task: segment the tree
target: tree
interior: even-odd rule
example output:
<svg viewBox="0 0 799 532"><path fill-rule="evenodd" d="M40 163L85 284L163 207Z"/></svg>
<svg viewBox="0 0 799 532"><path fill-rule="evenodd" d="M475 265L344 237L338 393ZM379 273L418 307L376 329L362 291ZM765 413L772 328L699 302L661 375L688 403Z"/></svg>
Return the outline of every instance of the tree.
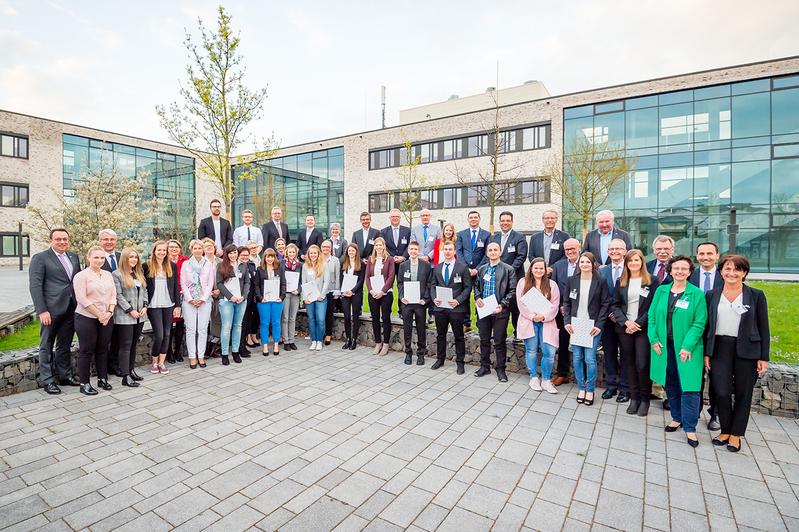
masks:
<svg viewBox="0 0 799 532"><path fill-rule="evenodd" d="M421 161L420 155L415 155L412 143L409 139L405 138L403 142L404 147L400 149L402 163L396 172L397 177L396 182L399 189L399 194L396 206L403 214L408 223L412 228L413 224L414 213L421 207L421 190L428 185L428 180L424 175L418 172L418 167Z"/></svg>
<svg viewBox="0 0 799 532"><path fill-rule="evenodd" d="M242 65L243 58L238 51L240 39L231 26L231 17L221 5L217 10L217 28L215 33L208 30L198 18L200 41L199 46L187 30L184 44L189 53L190 64L186 68L189 83L180 89L182 103L174 102L167 107L157 105L156 110L162 126L172 140L188 151L201 162L198 171L215 185L226 207L228 218L232 218L232 203L235 193L237 180L252 179L257 173L255 162L272 156L275 150L269 147L275 143L271 138L262 142L263 147L244 157L233 155L243 144L254 140L246 128L261 116L267 88L251 90L243 84L245 69ZM235 179L232 170L234 164L237 169Z"/></svg>
<svg viewBox="0 0 799 532"><path fill-rule="evenodd" d="M564 157L554 156L548 165L548 171L552 185L552 192L561 196L563 203L563 210L570 213L582 227L583 241L589 229L589 223L597 211L607 207L607 200L615 188L622 183L635 166L635 157L625 157L626 146L595 137L583 137L566 148Z"/></svg>
<svg viewBox="0 0 799 532"><path fill-rule="evenodd" d="M98 242L98 234L101 229L110 228L118 231L120 243L124 246L131 246L140 250L142 242L153 235L145 235L143 227L157 217L159 203L157 199L145 200L146 175L134 178L123 175L116 167L103 165L99 169L83 173L80 180L76 180L74 186L74 196L68 197L54 191L54 196L58 198L59 204L55 207L50 206L38 207L29 204L27 208L32 215L31 230L34 239L47 243L50 230L57 227L64 227L69 231L71 248L81 255Z"/></svg>

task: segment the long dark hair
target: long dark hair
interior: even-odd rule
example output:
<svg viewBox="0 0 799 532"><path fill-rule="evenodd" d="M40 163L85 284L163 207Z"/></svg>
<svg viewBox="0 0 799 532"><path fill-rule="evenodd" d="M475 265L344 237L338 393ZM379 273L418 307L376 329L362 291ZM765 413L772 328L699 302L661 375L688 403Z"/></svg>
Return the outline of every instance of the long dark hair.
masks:
<svg viewBox="0 0 799 532"><path fill-rule="evenodd" d="M234 244L230 244L225 246L223 250L222 261L218 266L218 270L222 276L222 280L225 281L235 276L234 267L230 262L228 254L235 251L238 252L238 247Z"/></svg>
<svg viewBox="0 0 799 532"><path fill-rule="evenodd" d="M355 243L350 243L347 247L343 256L344 258L342 265L342 270L347 271L351 267L353 267L354 271L359 272L362 265L362 261L360 257L360 251L358 245ZM349 248L354 248L356 257L354 261L351 264L348 252Z"/></svg>
<svg viewBox="0 0 799 532"><path fill-rule="evenodd" d="M575 274L578 275L582 273L579 267L579 260L584 257L589 258L592 264L592 274L595 275L598 273L598 262L595 257L593 253L586 251L580 254L578 258L577 264L577 268Z"/></svg>
<svg viewBox="0 0 799 532"><path fill-rule="evenodd" d="M551 289L548 278L546 274L546 261L542 258L538 257L533 259L529 266L525 276L525 281L524 292L527 293L531 288L535 286L535 278L533 274L533 266L538 263L544 263L545 269L545 274L541 279L539 290L548 300L551 296Z"/></svg>

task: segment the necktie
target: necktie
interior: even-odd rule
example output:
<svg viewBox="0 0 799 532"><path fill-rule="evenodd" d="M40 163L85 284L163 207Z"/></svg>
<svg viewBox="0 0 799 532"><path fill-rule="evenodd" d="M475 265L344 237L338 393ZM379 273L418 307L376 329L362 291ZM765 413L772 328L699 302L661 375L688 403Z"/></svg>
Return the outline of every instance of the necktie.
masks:
<svg viewBox="0 0 799 532"><path fill-rule="evenodd" d="M398 232L399 232L398 228L393 228L393 235L394 243L395 247L399 245L399 241Z"/></svg>
<svg viewBox="0 0 799 532"><path fill-rule="evenodd" d="M711 273L709 272L704 272L705 279L704 277L703 291L706 293L711 290L711 286L710 277Z"/></svg>
<svg viewBox="0 0 799 532"><path fill-rule="evenodd" d="M117 264L115 259L115 255L113 252L109 257L109 261L111 269L112 272L117 270Z"/></svg>
<svg viewBox="0 0 799 532"><path fill-rule="evenodd" d="M476 246L476 234L477 234L475 230L473 230L472 233L471 244L473 252Z"/></svg>
<svg viewBox="0 0 799 532"><path fill-rule="evenodd" d="M619 269L620 271L620 266L614 266L613 269L613 280L614 284L618 279L620 275Z"/></svg>
<svg viewBox="0 0 799 532"><path fill-rule="evenodd" d="M508 234L504 233L502 233L501 240L501 251L504 252L506 244L507 244Z"/></svg>
<svg viewBox="0 0 799 532"><path fill-rule="evenodd" d="M274 222L277 229L278 234L279 238L282 238L282 233L281 226L279 222Z"/></svg>
<svg viewBox="0 0 799 532"><path fill-rule="evenodd" d="M251 231L250 226L247 226L247 240L250 241L251 239Z"/></svg>
<svg viewBox="0 0 799 532"><path fill-rule="evenodd" d="M423 230L423 237L425 242L427 242L428 238L428 226L426 225L424 225Z"/></svg>
<svg viewBox="0 0 799 532"><path fill-rule="evenodd" d="M444 280L446 285L447 284L449 283L449 276L450 278L449 271L450 265L449 263L445 263Z"/></svg>
<svg viewBox="0 0 799 532"><path fill-rule="evenodd" d="M665 264L661 262L659 264L659 270L657 276L659 283L662 283L665 278Z"/></svg>
<svg viewBox="0 0 799 532"><path fill-rule="evenodd" d="M68 278L72 279L72 266L69 261L65 253L63 254L57 254L58 257L67 274Z"/></svg>

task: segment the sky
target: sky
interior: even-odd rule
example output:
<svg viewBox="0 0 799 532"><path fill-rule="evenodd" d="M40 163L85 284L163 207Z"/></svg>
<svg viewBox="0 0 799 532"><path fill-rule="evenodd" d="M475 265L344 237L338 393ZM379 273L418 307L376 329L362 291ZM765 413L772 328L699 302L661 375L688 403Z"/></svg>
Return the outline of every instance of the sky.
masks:
<svg viewBox="0 0 799 532"><path fill-rule="evenodd" d="M605 0L560 2L484 0L383 2L350 0L289 2L230 0L224 3L240 33L246 84L252 88L268 87L262 117L249 128L254 140L274 136L282 147L381 127L380 86L387 86L387 126L398 124L399 110L444 100L451 94L472 95L496 85L499 64L499 89L532 80L542 81L553 95L731 65L799 55L799 0L773 0L754 6L745 0ZM0 0L0 109L166 142L170 139L160 127L154 106L176 101L188 59L184 44L186 31L197 36L197 18L215 28L217 0L134 1Z"/></svg>

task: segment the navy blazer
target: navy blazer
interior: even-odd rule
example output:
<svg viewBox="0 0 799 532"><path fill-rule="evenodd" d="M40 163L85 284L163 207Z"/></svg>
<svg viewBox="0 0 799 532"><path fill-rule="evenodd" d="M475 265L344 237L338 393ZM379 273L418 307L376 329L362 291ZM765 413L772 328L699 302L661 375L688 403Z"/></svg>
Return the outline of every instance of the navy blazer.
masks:
<svg viewBox="0 0 799 532"><path fill-rule="evenodd" d="M467 265L471 269L476 269L488 262L486 254L486 249L491 238L491 234L486 230L479 227L474 251L472 250L471 237L471 228L467 228L457 233L456 238L456 260Z"/></svg>
<svg viewBox="0 0 799 532"><path fill-rule="evenodd" d="M614 296L615 292L616 283L613 282L612 271L612 266L611 264L600 266L599 271L600 274L606 282L608 286L609 294L611 298ZM623 262L621 268L620 278L623 273L624 269Z"/></svg>
<svg viewBox="0 0 799 532"><path fill-rule="evenodd" d="M655 274L655 268L658 262L656 258L652 260L647 262L646 266L648 271L652 277L656 279ZM666 273L665 278L664 276L663 284L667 284L673 282L673 279L669 273Z"/></svg>
<svg viewBox="0 0 799 532"><path fill-rule="evenodd" d="M505 248L501 250L502 252L500 259L503 262L510 265L516 273L517 279L523 278L525 274L524 268L524 264L527 258L527 240L522 234L512 229L509 233ZM501 245L501 231L496 231L490 240ZM513 251L508 250L513 249Z"/></svg>
<svg viewBox="0 0 799 532"><path fill-rule="evenodd" d="M396 256L400 256L408 258L407 248L410 241L411 232L410 227L399 225L399 244L395 246L393 236L393 229L390 224L380 232L380 236L383 237L386 242L386 248L389 255L393 257Z"/></svg>
<svg viewBox="0 0 799 532"><path fill-rule="evenodd" d="M742 303L748 310L742 315L736 340L736 356L744 359L769 361L770 331L766 296L762 291L744 284L742 294ZM713 357L717 320L718 305L723 291L723 286L706 293L706 299L708 306L708 320L705 332L704 351L705 356Z"/></svg>
<svg viewBox="0 0 799 532"><path fill-rule="evenodd" d="M568 267L568 257L564 257L558 261L552 266L553 270L551 276L550 275L551 280L555 281L558 286L561 295L567 291L569 278ZM579 269L576 263L574 272L576 273Z"/></svg>
<svg viewBox="0 0 799 532"><path fill-rule="evenodd" d="M694 271L689 278L688 282L704 290L700 278L702 271L701 267L697 266ZM716 269L712 290L723 287L724 282L722 278L718 269Z"/></svg>
<svg viewBox="0 0 799 532"><path fill-rule="evenodd" d="M558 229L554 229L553 234L552 245L557 244L557 249L550 249L548 266L552 266L559 260L566 256L563 247L563 243L570 238L569 234ZM543 246L544 234L543 230L535 233L530 237L529 252L528 257L531 261L535 258L544 257L544 251Z"/></svg>
<svg viewBox="0 0 799 532"><path fill-rule="evenodd" d="M368 241L364 244L363 240L363 228L359 227L352 235L351 243L355 243L358 247L360 251L360 257L366 259L371 255L373 248L373 242L371 245ZM368 240L373 240L380 236L380 232L376 229L370 226L368 234Z"/></svg>
<svg viewBox="0 0 799 532"><path fill-rule="evenodd" d="M595 229L588 233L583 243L583 251L589 251L596 257L597 262L601 263L601 250L599 229ZM624 241L628 252L632 247L631 240L628 233L614 225L612 236L613 239L620 239ZM609 255L605 263L606 264L610 262L610 259Z"/></svg>

